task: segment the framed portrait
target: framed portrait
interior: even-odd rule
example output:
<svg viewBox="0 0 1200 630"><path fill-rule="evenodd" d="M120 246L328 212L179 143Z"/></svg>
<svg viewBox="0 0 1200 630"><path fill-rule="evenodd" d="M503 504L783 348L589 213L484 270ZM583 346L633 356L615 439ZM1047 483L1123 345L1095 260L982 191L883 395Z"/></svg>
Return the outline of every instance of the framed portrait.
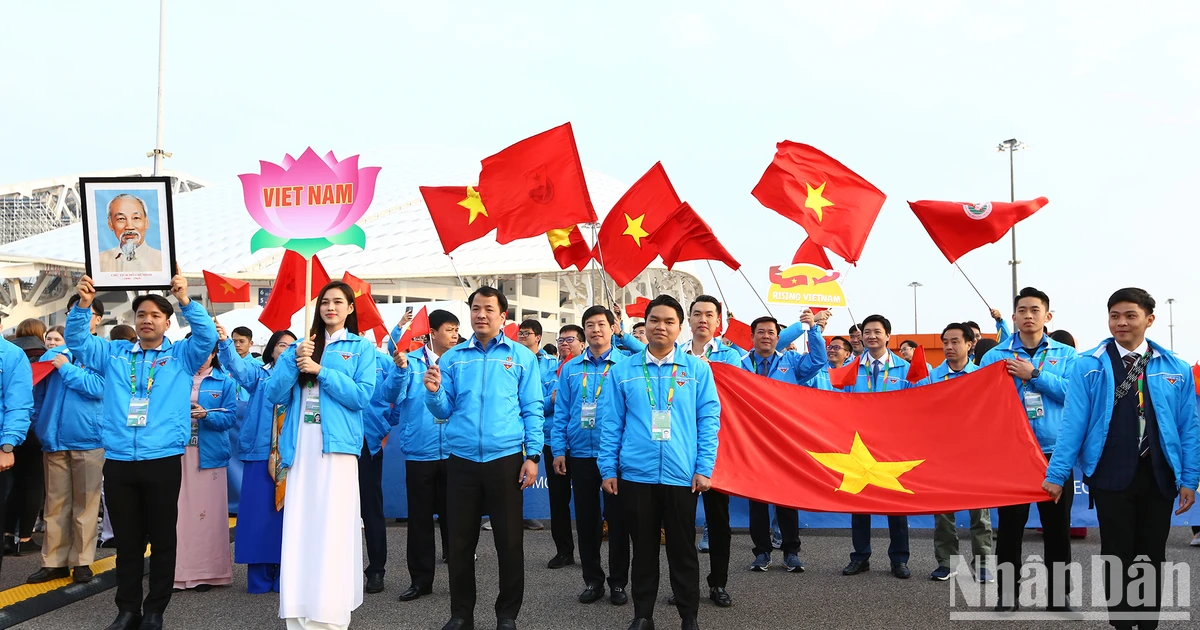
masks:
<svg viewBox="0 0 1200 630"><path fill-rule="evenodd" d="M176 264L170 177L114 177L110 178L79 178L79 188L83 217L85 267L97 290L169 290Z"/></svg>

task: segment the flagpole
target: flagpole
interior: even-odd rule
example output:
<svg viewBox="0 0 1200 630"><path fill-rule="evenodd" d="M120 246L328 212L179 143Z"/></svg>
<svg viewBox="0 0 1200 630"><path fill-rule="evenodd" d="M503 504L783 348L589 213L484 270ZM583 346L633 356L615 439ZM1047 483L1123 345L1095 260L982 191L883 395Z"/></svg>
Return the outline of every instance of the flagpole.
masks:
<svg viewBox="0 0 1200 630"><path fill-rule="evenodd" d="M705 261L717 287L722 302L725 306L726 310L729 310L729 304L723 293L723 290L719 282L716 277L711 261Z"/></svg>
<svg viewBox="0 0 1200 630"><path fill-rule="evenodd" d="M972 288L984 303L987 308L988 308L989 312L993 309L978 289L957 262L955 262L954 265L968 282Z"/></svg>
<svg viewBox="0 0 1200 630"><path fill-rule="evenodd" d="M855 326L859 326L859 320L854 316L849 304L848 298L846 298L846 308L852 320L852 324ZM845 296L845 280L848 276L849 272L855 267L853 265L841 274L843 293Z"/></svg>
<svg viewBox="0 0 1200 630"><path fill-rule="evenodd" d="M456 276L458 280L460 288L463 292L466 300L469 301L469 295L466 289L465 283L462 277L459 273L453 259L453 257L448 254L447 255Z"/></svg>
<svg viewBox="0 0 1200 630"><path fill-rule="evenodd" d="M743 270L739 267L738 271L764 307L770 317L775 317L767 303L757 291L757 290L745 274ZM710 272L711 270L711 262L710 264ZM714 279L715 281L715 274Z"/></svg>
<svg viewBox="0 0 1200 630"><path fill-rule="evenodd" d="M600 279L603 285L606 297L609 303L615 306L615 301L610 293L607 281L605 277L605 267L602 250L597 237L595 224L593 224L593 241L600 259L601 273ZM593 259L593 266L595 262L595 259Z"/></svg>
<svg viewBox="0 0 1200 630"><path fill-rule="evenodd" d="M312 274L312 262L314 254L306 258L306 270L305 281L303 289L303 294L305 297L305 308L304 325L311 326L311 306L312 298L311 294Z"/></svg>

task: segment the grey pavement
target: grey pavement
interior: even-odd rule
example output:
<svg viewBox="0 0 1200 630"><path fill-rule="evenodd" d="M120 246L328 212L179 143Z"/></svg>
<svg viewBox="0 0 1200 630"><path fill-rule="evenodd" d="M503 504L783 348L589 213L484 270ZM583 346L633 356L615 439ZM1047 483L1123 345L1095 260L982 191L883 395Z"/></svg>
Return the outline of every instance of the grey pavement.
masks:
<svg viewBox="0 0 1200 630"><path fill-rule="evenodd" d="M849 530L804 530L802 554L808 571L791 575L778 567L782 559L778 551L772 556L775 564L768 573L748 572L752 545L746 533L734 534L729 590L735 600L732 608L720 610L702 598L699 622L702 628L976 628L980 629L1049 628L1108 629L1106 621L1025 620L973 621L951 620L951 612L970 612L958 595L959 607L951 608L952 582L933 582L927 576L934 567L932 530L912 530L912 579L903 582L888 573L886 530L875 530L873 571L849 578L840 575L850 550ZM525 533L526 594L518 625L522 629L577 628L625 629L633 616L632 604L616 608L605 600L585 606L575 600L583 586L579 564L555 571L544 567L554 552L549 530ZM363 606L354 612L351 628L440 628L450 615L445 565L439 565L433 595L405 604L395 598L409 584L404 557L406 531L402 525L389 526L389 570L384 594L366 595ZM246 581L244 566L236 565L233 586L204 593L176 593L165 616L168 628L279 629L285 626L277 617L278 595L250 595L244 592ZM103 628L115 617L112 589L14 627L31 630ZM496 595L495 554L488 532L482 532L477 571L479 594L476 616L477 628L492 628L492 603ZM1192 536L1187 528L1174 528L1168 546L1168 561L1200 564L1200 549L1187 546ZM37 557L5 558L0 587L9 588L37 568ZM669 589L664 552L659 602L654 613L658 628L677 628L679 623L677 612L663 603ZM1099 553L1098 531L1092 528L1087 539L1073 541L1074 558L1089 572L1090 555ZM1026 533L1025 555L1041 553L1041 536L1034 530ZM1189 601L1200 601L1200 579L1192 579L1186 591ZM1197 628L1194 620L1163 622L1162 628ZM708 569L707 556L701 555L701 584ZM960 529L961 549L970 549L966 532ZM1090 591L1090 575L1083 576ZM1191 612L1190 606L1174 612Z"/></svg>

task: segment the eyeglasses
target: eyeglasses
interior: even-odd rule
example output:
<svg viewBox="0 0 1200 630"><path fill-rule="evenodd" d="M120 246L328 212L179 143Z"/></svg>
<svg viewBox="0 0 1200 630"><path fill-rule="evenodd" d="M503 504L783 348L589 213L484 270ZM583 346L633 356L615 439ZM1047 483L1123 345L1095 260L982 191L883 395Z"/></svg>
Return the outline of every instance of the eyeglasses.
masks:
<svg viewBox="0 0 1200 630"><path fill-rule="evenodd" d="M518 337L521 338L527 338L531 336L536 336L535 332L529 331L519 331L518 333Z"/></svg>
<svg viewBox="0 0 1200 630"><path fill-rule="evenodd" d="M555 341L559 344L565 344L574 343L577 339L574 335L569 337L560 337Z"/></svg>
<svg viewBox="0 0 1200 630"><path fill-rule="evenodd" d="M839 344L837 345L831 345L827 346L827 351L841 351L845 350L845 347Z"/></svg>

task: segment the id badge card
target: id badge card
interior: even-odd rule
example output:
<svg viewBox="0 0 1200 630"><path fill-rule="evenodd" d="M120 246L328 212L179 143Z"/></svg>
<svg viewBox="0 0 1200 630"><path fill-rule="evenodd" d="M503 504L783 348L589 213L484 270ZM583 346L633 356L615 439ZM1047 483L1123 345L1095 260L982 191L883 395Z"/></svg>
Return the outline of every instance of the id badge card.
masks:
<svg viewBox="0 0 1200 630"><path fill-rule="evenodd" d="M149 399L142 397L131 398L127 415L127 426L132 427L146 427L147 419L149 404Z"/></svg>
<svg viewBox="0 0 1200 630"><path fill-rule="evenodd" d="M1037 392L1026 392L1024 395L1024 404L1027 416L1031 420L1035 420L1044 417L1045 413L1042 394Z"/></svg>
<svg viewBox="0 0 1200 630"><path fill-rule="evenodd" d="M191 422L191 435L187 446L198 446L198 419L192 417Z"/></svg>
<svg viewBox="0 0 1200 630"><path fill-rule="evenodd" d="M317 396L310 395L305 398L303 409L303 422L309 424L321 424L319 400Z"/></svg>
<svg viewBox="0 0 1200 630"><path fill-rule="evenodd" d="M652 414L651 437L653 441L669 441L671 432L671 417L670 410L653 410Z"/></svg>
<svg viewBox="0 0 1200 630"><path fill-rule="evenodd" d="M588 403L586 402L581 404L581 421L580 425L581 429L594 429L595 427L597 403Z"/></svg>

